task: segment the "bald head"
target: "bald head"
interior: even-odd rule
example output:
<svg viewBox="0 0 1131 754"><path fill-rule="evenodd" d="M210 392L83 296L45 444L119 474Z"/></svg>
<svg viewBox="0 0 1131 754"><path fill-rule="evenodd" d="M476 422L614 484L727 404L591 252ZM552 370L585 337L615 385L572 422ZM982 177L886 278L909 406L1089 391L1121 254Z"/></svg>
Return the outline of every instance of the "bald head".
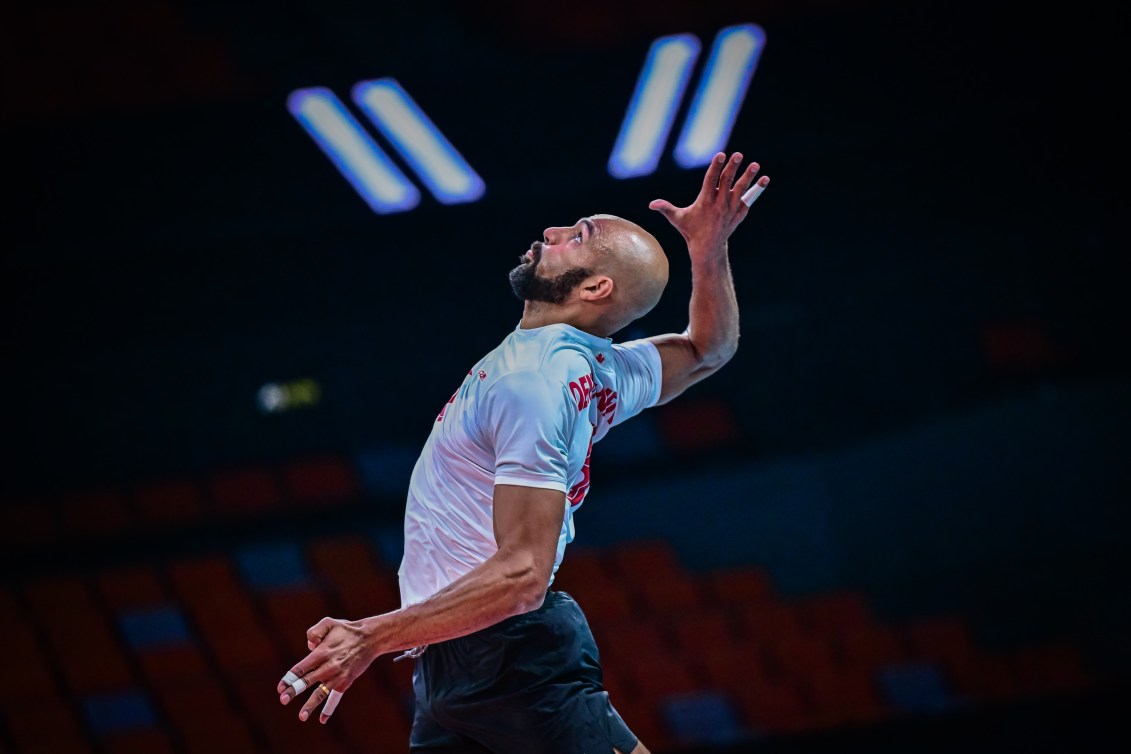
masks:
<svg viewBox="0 0 1131 754"><path fill-rule="evenodd" d="M592 260L593 273L610 276L615 286L609 304L608 318L612 320L612 331L618 330L649 312L657 304L668 281L668 260L659 242L649 233L635 223L613 215L599 214L591 217L596 230Z"/></svg>
<svg viewBox="0 0 1131 754"><path fill-rule="evenodd" d="M524 303L523 327L535 327L562 322L601 336L609 336L650 311L659 300L668 279L668 262L661 246L653 236L635 223L612 215L596 215L579 220L571 226L549 227L543 233L543 241L535 241L509 274L512 290Z"/></svg>

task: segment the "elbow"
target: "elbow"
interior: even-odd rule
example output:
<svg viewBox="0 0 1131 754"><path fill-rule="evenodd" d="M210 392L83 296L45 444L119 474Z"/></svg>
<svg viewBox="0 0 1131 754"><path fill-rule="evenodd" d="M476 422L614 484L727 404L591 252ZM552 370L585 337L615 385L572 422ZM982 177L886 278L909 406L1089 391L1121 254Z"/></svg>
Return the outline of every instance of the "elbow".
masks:
<svg viewBox="0 0 1131 754"><path fill-rule="evenodd" d="M704 371L713 372L718 370L733 358L738 348L738 336L714 345L708 349L696 349L696 359L698 363L697 371Z"/></svg>
<svg viewBox="0 0 1131 754"><path fill-rule="evenodd" d="M540 569L536 569L526 578L516 591L516 606L515 614L526 613L541 607L545 599L549 583L549 575L542 573Z"/></svg>
<svg viewBox="0 0 1131 754"><path fill-rule="evenodd" d="M735 338L726 342L717 353L716 358L716 363L713 365L715 369L721 368L733 358L738 349L738 340L736 336Z"/></svg>
<svg viewBox="0 0 1131 754"><path fill-rule="evenodd" d="M517 615L537 609L542 605L549 585L551 569L546 568L532 558L523 558L507 570L506 589L510 615Z"/></svg>

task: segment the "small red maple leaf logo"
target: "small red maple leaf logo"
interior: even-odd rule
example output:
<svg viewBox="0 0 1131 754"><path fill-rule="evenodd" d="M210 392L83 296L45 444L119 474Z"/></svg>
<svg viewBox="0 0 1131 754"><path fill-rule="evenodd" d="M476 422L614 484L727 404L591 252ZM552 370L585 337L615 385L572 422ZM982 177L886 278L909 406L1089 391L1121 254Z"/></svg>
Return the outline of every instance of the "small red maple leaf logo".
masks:
<svg viewBox="0 0 1131 754"><path fill-rule="evenodd" d="M603 363L605 359L605 358L604 354L600 353L598 353L596 357L596 358L599 363Z"/></svg>

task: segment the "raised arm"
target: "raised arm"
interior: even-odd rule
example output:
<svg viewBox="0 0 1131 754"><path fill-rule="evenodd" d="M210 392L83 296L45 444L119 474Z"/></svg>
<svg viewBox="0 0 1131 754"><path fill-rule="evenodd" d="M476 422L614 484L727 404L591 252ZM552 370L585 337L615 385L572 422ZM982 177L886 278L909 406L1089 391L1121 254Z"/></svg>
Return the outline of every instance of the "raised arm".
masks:
<svg viewBox="0 0 1131 754"><path fill-rule="evenodd" d="M743 155L736 153L728 160L724 153L718 153L708 168L699 195L690 206L681 208L661 199L650 202L650 208L661 212L685 239L691 261L692 275L692 291L689 308L689 323L685 332L656 336L650 339L658 349L662 365L662 384L659 403L670 401L692 385L718 371L736 352L739 338L739 313L728 259L728 239L750 210L740 197L754 184L759 168L758 163L751 163L736 180ZM769 182L769 177L764 176L756 181L764 188Z"/></svg>
<svg viewBox="0 0 1131 754"><path fill-rule="evenodd" d="M498 550L489 560L422 602L387 613L355 621L324 618L307 631L309 654L289 671L302 680L304 689L316 688L299 712L303 721L328 697L319 684L343 693L379 655L464 636L540 606L549 583L565 512L565 494L557 490L501 484L494 486L493 521ZM285 705L297 695L291 685L281 681L276 690ZM324 711L320 721L325 723L328 718Z"/></svg>

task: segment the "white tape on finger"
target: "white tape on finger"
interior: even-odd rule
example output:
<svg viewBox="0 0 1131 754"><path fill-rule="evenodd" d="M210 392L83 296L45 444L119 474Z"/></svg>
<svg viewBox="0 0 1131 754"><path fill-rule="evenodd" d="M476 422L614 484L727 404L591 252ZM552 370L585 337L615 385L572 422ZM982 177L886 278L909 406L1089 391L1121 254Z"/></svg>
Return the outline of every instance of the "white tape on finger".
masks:
<svg viewBox="0 0 1131 754"><path fill-rule="evenodd" d="M335 690L331 690L323 707L322 713L328 717L333 714L343 694L342 692Z"/></svg>
<svg viewBox="0 0 1131 754"><path fill-rule="evenodd" d="M742 195L741 199L748 207L752 205L765 188L765 186L755 184Z"/></svg>
<svg viewBox="0 0 1131 754"><path fill-rule="evenodd" d="M295 673L291 671L287 671L281 680L287 685L292 685L299 677Z"/></svg>
<svg viewBox="0 0 1131 754"><path fill-rule="evenodd" d="M301 693L307 688L307 684L302 678L297 679L291 684L296 695Z"/></svg>

